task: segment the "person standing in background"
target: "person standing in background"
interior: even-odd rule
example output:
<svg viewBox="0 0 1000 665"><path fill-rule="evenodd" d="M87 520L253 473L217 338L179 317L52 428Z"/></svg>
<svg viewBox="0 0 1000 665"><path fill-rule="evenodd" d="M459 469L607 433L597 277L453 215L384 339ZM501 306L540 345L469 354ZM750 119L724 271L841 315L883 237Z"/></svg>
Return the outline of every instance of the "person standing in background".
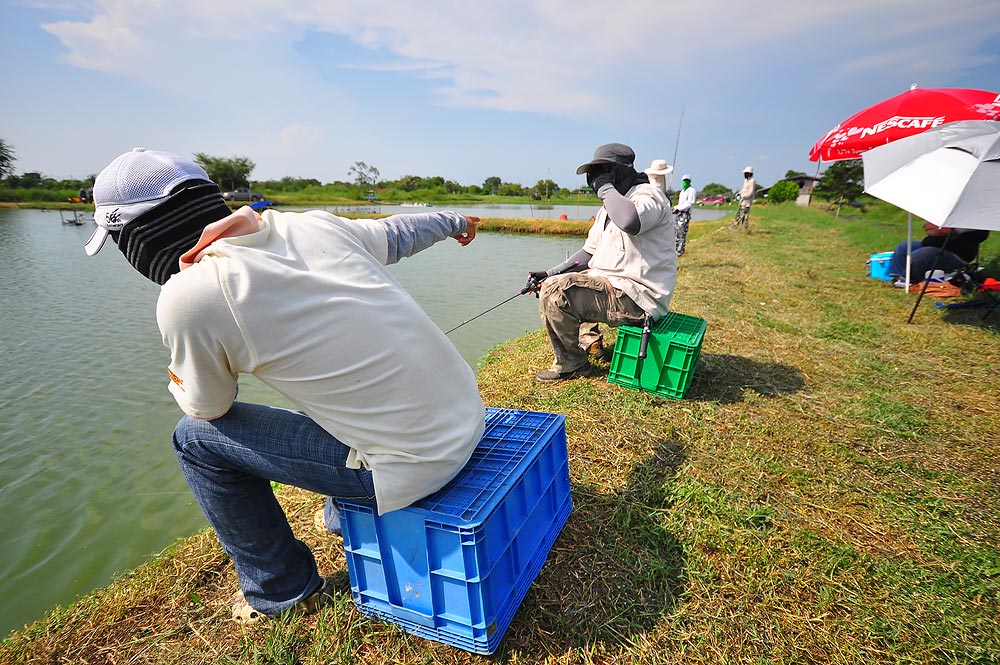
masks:
<svg viewBox="0 0 1000 665"><path fill-rule="evenodd" d="M691 211L695 201L695 191L691 184L691 176L687 174L682 176L682 187L679 197L678 204L673 209L675 216L676 230L675 234L676 240L676 250L678 256L683 255L686 247L686 237L691 216Z"/></svg>
<svg viewBox="0 0 1000 665"><path fill-rule="evenodd" d="M739 207L735 220L730 228L737 228L742 225L743 228L749 231L749 211L754 199L755 191L755 181L753 175L753 170L751 166L747 166L744 170L744 181L739 193L740 198Z"/></svg>
<svg viewBox="0 0 1000 665"><path fill-rule="evenodd" d="M650 167L644 170L648 178L650 183L660 188L663 193L668 196L669 203L669 193L667 187L666 176L673 172L673 167L668 164L665 160L657 159L652 161Z"/></svg>

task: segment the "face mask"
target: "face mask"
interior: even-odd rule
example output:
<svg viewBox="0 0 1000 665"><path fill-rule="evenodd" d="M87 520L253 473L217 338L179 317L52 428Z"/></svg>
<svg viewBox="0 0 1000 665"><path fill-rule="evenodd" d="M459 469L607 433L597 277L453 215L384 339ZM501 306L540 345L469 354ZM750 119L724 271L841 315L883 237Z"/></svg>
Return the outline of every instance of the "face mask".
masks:
<svg viewBox="0 0 1000 665"><path fill-rule="evenodd" d="M638 184L644 183L648 183L649 179L645 173L637 173L633 167L621 164L615 164L612 171L614 185L617 191L624 196L630 189Z"/></svg>
<svg viewBox="0 0 1000 665"><path fill-rule="evenodd" d="M130 264L140 273L161 286L174 274L180 271L179 257L197 242L206 225L230 215L230 210L225 203L217 186L211 182L183 189L169 196L167 200L131 221L121 229L117 242L119 248Z"/></svg>

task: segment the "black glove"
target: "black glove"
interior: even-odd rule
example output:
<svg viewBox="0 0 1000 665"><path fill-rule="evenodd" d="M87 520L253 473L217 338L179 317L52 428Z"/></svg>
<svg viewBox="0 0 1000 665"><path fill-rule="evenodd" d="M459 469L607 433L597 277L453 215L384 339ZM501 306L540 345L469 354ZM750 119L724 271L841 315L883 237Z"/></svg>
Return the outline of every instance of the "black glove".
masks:
<svg viewBox="0 0 1000 665"><path fill-rule="evenodd" d="M534 271L529 273L529 277L525 286L520 293L523 294L533 292L537 295L540 288L541 282L549 276L546 271Z"/></svg>
<svg viewBox="0 0 1000 665"><path fill-rule="evenodd" d="M587 181L592 190L597 194L602 186L609 184L613 185L613 177L611 172L604 172L588 171L587 176Z"/></svg>

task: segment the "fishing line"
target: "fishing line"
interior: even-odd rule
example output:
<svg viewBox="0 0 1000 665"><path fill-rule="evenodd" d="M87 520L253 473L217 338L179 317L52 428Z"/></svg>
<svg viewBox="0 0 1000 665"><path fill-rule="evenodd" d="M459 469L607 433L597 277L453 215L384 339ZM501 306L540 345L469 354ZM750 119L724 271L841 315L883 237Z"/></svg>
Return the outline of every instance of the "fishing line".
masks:
<svg viewBox="0 0 1000 665"><path fill-rule="evenodd" d="M446 335L477 319L512 300L530 291L526 288L494 306L467 320L455 327L445 332Z"/></svg>

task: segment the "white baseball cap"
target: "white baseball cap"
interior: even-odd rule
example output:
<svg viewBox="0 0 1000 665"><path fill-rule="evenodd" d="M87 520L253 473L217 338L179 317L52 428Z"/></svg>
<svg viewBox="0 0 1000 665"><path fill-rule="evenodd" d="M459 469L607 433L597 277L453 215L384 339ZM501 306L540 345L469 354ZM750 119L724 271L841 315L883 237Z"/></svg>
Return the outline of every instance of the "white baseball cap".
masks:
<svg viewBox="0 0 1000 665"><path fill-rule="evenodd" d="M682 181L686 180L691 181L692 177L688 174L684 174L681 179Z"/></svg>
<svg viewBox="0 0 1000 665"><path fill-rule="evenodd" d="M752 166L746 166L743 171L745 173L753 173L753 169Z"/></svg>
<svg viewBox="0 0 1000 665"><path fill-rule="evenodd" d="M211 181L206 171L192 161L171 153L141 148L136 148L117 157L99 173L94 183L93 198L96 207L94 218L98 226L85 245L85 253L91 257L99 252L111 232L120 230L137 217L165 201L176 186L186 181L197 180Z"/></svg>

